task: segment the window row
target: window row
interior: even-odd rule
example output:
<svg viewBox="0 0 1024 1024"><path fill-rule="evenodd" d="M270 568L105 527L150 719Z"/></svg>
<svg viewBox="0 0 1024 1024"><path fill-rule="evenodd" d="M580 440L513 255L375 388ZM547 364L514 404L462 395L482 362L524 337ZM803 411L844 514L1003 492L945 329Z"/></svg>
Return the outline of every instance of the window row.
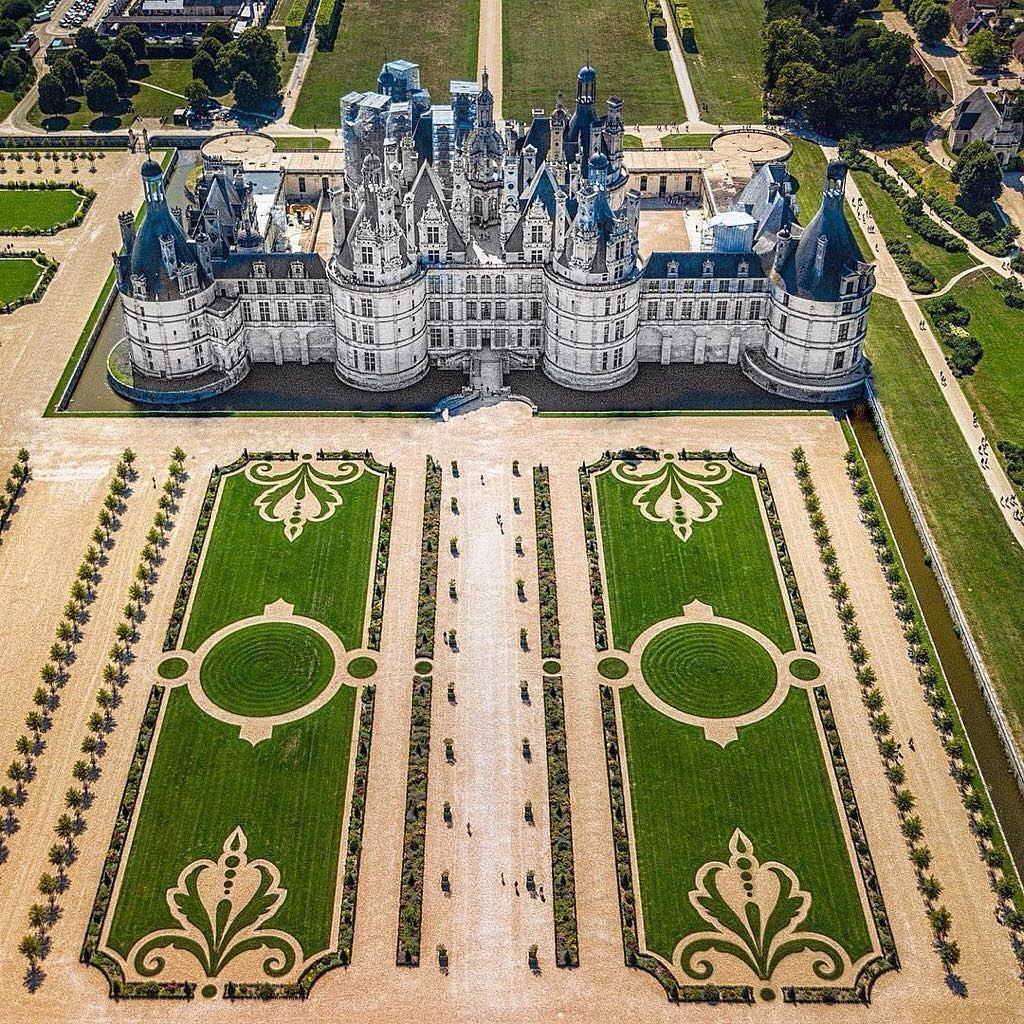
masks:
<svg viewBox="0 0 1024 1024"><path fill-rule="evenodd" d="M263 295L272 294L305 294L309 292L316 294L327 294L327 282L323 280L273 280L258 279L256 280L240 280L238 284L239 293L244 295L249 294Z"/></svg>
<svg viewBox="0 0 1024 1024"><path fill-rule="evenodd" d="M482 300L467 300L464 304L464 319L469 320L493 320L498 321L531 319L538 320L543 317L543 303L539 300L526 301ZM429 300L428 305L428 318L433 321L462 319L463 304L453 301Z"/></svg>
<svg viewBox="0 0 1024 1024"><path fill-rule="evenodd" d="M674 280L670 279L652 280L648 283L647 291L676 292L696 292L705 293L709 292L730 293L760 293L765 291L765 282L763 278L748 279L718 278L697 280L693 279Z"/></svg>
<svg viewBox="0 0 1024 1024"><path fill-rule="evenodd" d="M656 300L647 301L646 320L707 320L712 319L721 321L728 320L742 321L747 320L759 320L762 314L762 300L754 299L746 303L741 299L733 302L723 299L713 300L704 299L696 301L688 300L668 300L663 303Z"/></svg>
<svg viewBox="0 0 1024 1024"><path fill-rule="evenodd" d="M543 283L540 277L517 274L507 282L505 275L496 275L492 278L485 276L468 275L464 280L451 273L433 273L428 276L427 287L431 294L463 292L470 294L504 293L510 291L516 293L543 291Z"/></svg>
<svg viewBox="0 0 1024 1024"><path fill-rule="evenodd" d="M300 301L294 303L280 302L271 303L268 299L254 303L247 301L242 303L243 319L247 322L272 322L293 323L315 321L326 321L330 319L329 306L326 301L316 301L312 303Z"/></svg>

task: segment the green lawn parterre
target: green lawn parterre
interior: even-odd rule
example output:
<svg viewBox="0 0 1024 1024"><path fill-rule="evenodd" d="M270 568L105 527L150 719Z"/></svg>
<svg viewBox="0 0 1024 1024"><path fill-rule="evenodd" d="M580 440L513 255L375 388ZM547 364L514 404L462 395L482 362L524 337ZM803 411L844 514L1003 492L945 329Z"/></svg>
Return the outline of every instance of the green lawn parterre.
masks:
<svg viewBox="0 0 1024 1024"><path fill-rule="evenodd" d="M340 894L337 886L349 775L349 760L360 691L344 685L321 709L275 729L270 737L253 744L239 737L239 726L213 719L196 706L185 685L167 691L164 716L151 753L151 770L135 812L136 832L122 859L120 889L108 913L109 933L101 944L124 960L138 941L153 932L180 927L168 911L166 896L184 867L199 858L218 858L225 839L240 825L248 839L248 858L268 858L279 870L287 896L265 925L295 937L305 958L333 950L332 922ZM294 605L294 614L318 620L337 634L348 649L362 646L381 477L365 465L361 477L337 488L344 500L327 521L308 524L294 540L286 540L282 523L262 520L253 502L263 489L247 479L242 469L222 478L220 503L207 537L205 558L195 588L181 646L192 651L225 625L262 613L265 605L280 599ZM212 668L234 705L257 716L295 705L295 692L273 691L287 662L307 683L307 696L323 679L326 666L321 637L297 647L294 623L283 631L275 624L256 627L263 634L255 650L237 649L233 665L227 649ZM288 460L270 463L276 476L295 467ZM253 959L253 983L270 981ZM192 980L204 979L197 962ZM128 978L136 975L135 963L128 963ZM228 636L246 638L249 628Z"/></svg>
<svg viewBox="0 0 1024 1024"><path fill-rule="evenodd" d="M340 120L339 98L351 91L373 91L385 56L389 59L406 58L421 65L421 83L429 90L434 103L447 104L451 79L476 79L479 24L479 0L362 0L346 0L333 50L316 50L290 123L298 127L338 127Z"/></svg>
<svg viewBox="0 0 1024 1024"><path fill-rule="evenodd" d="M44 272L45 267L31 257L19 257L9 258L0 258L0 308L31 294Z"/></svg>
<svg viewBox="0 0 1024 1024"><path fill-rule="evenodd" d="M28 229L38 233L48 232L58 225L65 224L75 216L86 197L72 187L55 189L43 188L13 188L0 185L0 235L16 230Z"/></svg>
<svg viewBox="0 0 1024 1024"><path fill-rule="evenodd" d="M792 869L813 900L803 927L835 940L854 963L875 949L876 938L862 907L860 883L848 850L846 824L834 797L831 767L818 735L816 705L808 691L794 685L779 708L759 722L739 728L737 738L723 746L706 739L703 729L668 718L647 704L632 685L618 691L618 713L624 738L631 814L629 838L635 852L645 948L671 962L679 941L708 929L687 898L700 868L709 861L728 861L730 838L738 828L750 839L759 861L778 860ZM722 504L713 520L695 523L687 541L679 541L668 523L646 520L631 502L637 490L604 470L593 477L604 562L604 585L614 646L626 650L652 624L681 615L683 606L695 600L711 606L716 614L751 625L786 652L796 648L771 545L762 524L759 492L752 477L734 468L730 478L715 487ZM704 698L706 714L736 714L761 704L775 673L766 652L741 651L730 657L719 655L707 637L700 641L701 657L687 664L657 646L683 634L672 628L661 634L641 658L642 671L652 687L679 686L680 677ZM716 706L713 700L727 672L737 672ZM708 677L699 678L699 662L703 661ZM822 983L809 974L808 985Z"/></svg>
<svg viewBox="0 0 1024 1024"><path fill-rule="evenodd" d="M771 655L761 644L735 629L712 623L694 623L675 626L658 634L644 649L640 668L645 680L655 694L673 707L688 714L711 718L736 717L754 710L764 704L776 689L777 673Z"/></svg>
<svg viewBox="0 0 1024 1024"><path fill-rule="evenodd" d="M686 118L668 51L655 51L641 0L590 0L585 4L546 0L505 0L502 6L503 30L503 116L529 121L533 108L553 109L557 92L562 91L570 113L575 99L577 71L589 61L597 71L598 113L604 114L607 97L615 94L623 98L623 118L627 125L678 123Z"/></svg>
<svg viewBox="0 0 1024 1024"><path fill-rule="evenodd" d="M684 52L689 74L704 120L720 124L758 123L762 121L762 93L763 67L761 34L764 17L764 4L759 0L734 0L726 4L705 0L690 0L689 9L693 20L697 53Z"/></svg>

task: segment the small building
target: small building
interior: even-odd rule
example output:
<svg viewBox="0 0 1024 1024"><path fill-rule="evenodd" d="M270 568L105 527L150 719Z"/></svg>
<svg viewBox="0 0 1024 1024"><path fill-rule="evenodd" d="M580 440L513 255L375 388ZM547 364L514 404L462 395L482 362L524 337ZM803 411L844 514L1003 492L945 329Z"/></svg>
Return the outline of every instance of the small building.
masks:
<svg viewBox="0 0 1024 1024"><path fill-rule="evenodd" d="M989 15L981 13L975 0L953 0L950 6L950 14L954 32L962 43L966 43L979 30L989 26Z"/></svg>
<svg viewBox="0 0 1024 1024"><path fill-rule="evenodd" d="M980 139L991 144L1002 166L1006 166L1008 160L1016 155L1021 146L1024 125L1018 122L1011 122L1006 117L1007 103L1004 95L994 99L979 86L957 104L949 134L950 146L954 153L959 152L970 142Z"/></svg>

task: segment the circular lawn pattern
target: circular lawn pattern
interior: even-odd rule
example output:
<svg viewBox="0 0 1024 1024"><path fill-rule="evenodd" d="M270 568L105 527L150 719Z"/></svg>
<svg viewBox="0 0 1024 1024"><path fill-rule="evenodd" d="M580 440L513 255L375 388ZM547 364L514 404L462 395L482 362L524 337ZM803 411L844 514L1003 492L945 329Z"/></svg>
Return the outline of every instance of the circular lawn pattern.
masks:
<svg viewBox="0 0 1024 1024"><path fill-rule="evenodd" d="M232 713L252 717L267 717L285 714L305 706L324 690L334 674L334 656L329 645L319 634L304 626L283 622L272 622L253 625L229 634L216 644L205 657L200 668L200 683L208 698L217 706Z"/></svg>
<svg viewBox="0 0 1024 1024"><path fill-rule="evenodd" d="M365 656L360 656L351 660L348 664L347 669L348 673L352 678L359 679L363 679L371 677L377 670L377 664L372 658Z"/></svg>
<svg viewBox="0 0 1024 1024"><path fill-rule="evenodd" d="M817 663L809 659L803 658L797 658L792 661L789 666L790 673L796 678L802 681L811 681L818 678L820 674L820 668Z"/></svg>
<svg viewBox="0 0 1024 1024"><path fill-rule="evenodd" d="M173 656L166 658L160 662L157 668L158 674L161 678L168 680L172 680L180 678L188 670L188 663L181 657Z"/></svg>
<svg viewBox="0 0 1024 1024"><path fill-rule="evenodd" d="M641 659L641 670L648 685L657 696L679 711L701 718L732 718L744 715L762 706L775 691L777 678L774 662L769 652L747 635L729 627L710 623L692 623L673 627L659 634L645 646Z"/></svg>
<svg viewBox="0 0 1024 1024"><path fill-rule="evenodd" d="M606 657L599 662L598 669L600 675L607 679L616 680L624 678L628 672L628 665L622 659L615 657Z"/></svg>

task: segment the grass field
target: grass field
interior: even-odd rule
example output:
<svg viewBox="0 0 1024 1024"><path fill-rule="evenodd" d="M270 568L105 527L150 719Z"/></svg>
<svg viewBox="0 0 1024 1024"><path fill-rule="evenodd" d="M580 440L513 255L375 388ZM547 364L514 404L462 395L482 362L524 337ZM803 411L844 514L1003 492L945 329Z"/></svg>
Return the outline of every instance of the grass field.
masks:
<svg viewBox="0 0 1024 1024"><path fill-rule="evenodd" d="M707 133L683 133L681 134L669 134L661 138L661 145L667 148L693 150L710 149L714 135Z"/></svg>
<svg viewBox="0 0 1024 1024"><path fill-rule="evenodd" d="M1024 742L1024 683L1020 671L1020 651L1024 649L1024 619L1019 612L1024 603L1024 553L1013 537L970 452L900 310L893 300L876 294L872 303L866 351L874 366L876 387L908 472L957 593L981 650L1019 744Z"/></svg>
<svg viewBox="0 0 1024 1024"><path fill-rule="evenodd" d="M975 259L967 252L951 253L925 239L906 224L896 203L890 195L878 186L868 174L856 171L852 174L878 228L887 241L903 240L909 247L911 256L929 268L934 275L940 288L959 272L975 265Z"/></svg>
<svg viewBox="0 0 1024 1024"><path fill-rule="evenodd" d="M991 441L1008 440L1020 444L1024 443L1024 378L1021 373L1020 347L1021 311L1007 307L988 279L989 271L980 271L957 283L948 293L971 312L971 320L967 329L983 346L983 355L972 373L961 378L960 384L977 414L982 427ZM927 312L927 302L921 306Z"/></svg>
<svg viewBox="0 0 1024 1024"><path fill-rule="evenodd" d="M31 293L42 275L44 268L32 258L0 258L0 308Z"/></svg>
<svg viewBox="0 0 1024 1024"><path fill-rule="evenodd" d="M871 951L872 939L815 721L816 713L807 690L793 688L777 710L757 723L739 728L737 738L723 746L706 738L703 729L668 718L647 704L632 686L618 693L628 770L633 844L637 863L646 948L672 961L678 942L707 928L687 898L704 864L728 858L729 839L738 828L752 841L759 861L777 860L792 869L813 898L805 927L835 939L854 961ZM681 541L667 522L651 522L632 502L638 490L605 471L595 478L608 605L616 648L627 647L645 627L678 614L693 599L710 605L718 615L746 623L769 637L784 651L795 646L772 550L762 524L759 495L752 478L736 470L714 489L722 502L709 522L694 522L688 540ZM775 687L775 667L767 652L751 638L720 625L693 623L660 632L641 655L641 669L649 685L669 704L708 718L735 716L762 705Z"/></svg>
<svg viewBox="0 0 1024 1024"><path fill-rule="evenodd" d="M761 0L734 0L726 5L712 0L693 0L689 4L698 52L684 54L692 84L704 119L717 124L735 124L758 123L762 121L762 91L763 69L761 42L764 6Z"/></svg>
<svg viewBox="0 0 1024 1024"><path fill-rule="evenodd" d="M503 7L503 115L529 121L533 107L552 111L557 91L562 90L570 113L575 96L577 72L590 60L598 74L598 113L604 113L607 96L618 95L623 98L623 117L627 125L677 123L686 118L668 51L655 51L644 13L638 0L622 3L617 0L591 0L586 4L569 4L555 0L505 0Z"/></svg>
<svg viewBox="0 0 1024 1024"><path fill-rule="evenodd" d="M296 136L292 137L274 137L275 150L279 152L310 151L327 151L330 146L330 140L316 136L310 137Z"/></svg>
<svg viewBox="0 0 1024 1024"><path fill-rule="evenodd" d="M429 90L434 103L448 103L450 80L476 78L479 23L479 0L368 0L346 0L333 51L316 50L290 123L300 127L338 127L340 121L339 98L350 91L375 91L378 74L384 59L406 58L421 65L421 83Z"/></svg>
<svg viewBox="0 0 1024 1024"><path fill-rule="evenodd" d="M351 743L358 690L344 685L322 708L291 723L275 726L270 736L255 743L240 738L238 725L213 719L197 707L186 686L169 691L164 719L151 754L152 768L136 813L138 825L124 864L122 887L114 909L107 944L123 958L150 932L178 927L168 911L166 895L185 866L200 858L217 857L226 838L240 825L248 839L248 856L266 858L279 869L287 894L269 925L297 939L305 957L331 948ZM265 605L280 599L294 605L295 614L316 619L336 632L347 647L361 646L380 477L366 470L360 478L339 487L343 500L326 522L310 523L290 542L281 523L262 520L254 500L266 490L239 473L226 477L181 646L191 651L223 626L262 612ZM251 627L228 635L208 655L200 672L203 688L217 705L248 716L278 714L302 705L323 689L335 664L322 638L299 625L274 623ZM275 477L294 464L272 463Z"/></svg>
<svg viewBox="0 0 1024 1024"><path fill-rule="evenodd" d="M73 218L85 197L72 188L50 189L25 189L5 188L0 185L0 235L14 230L30 229L36 232L46 231Z"/></svg>
<svg viewBox="0 0 1024 1024"><path fill-rule="evenodd" d="M806 227L821 205L823 193L826 162L823 152L818 144L796 137L788 137L788 141L792 144L793 152L788 162L789 173L798 181L798 187L796 195L799 207L799 222ZM851 208L846 204L846 217L863 254L869 254L872 250Z"/></svg>
<svg viewBox="0 0 1024 1024"><path fill-rule="evenodd" d="M952 202L956 201L957 187L951 178L949 171L934 161L926 161L909 146L901 146L880 151L879 155L883 157L902 175L905 167L913 168L924 180L926 184L933 188Z"/></svg>

